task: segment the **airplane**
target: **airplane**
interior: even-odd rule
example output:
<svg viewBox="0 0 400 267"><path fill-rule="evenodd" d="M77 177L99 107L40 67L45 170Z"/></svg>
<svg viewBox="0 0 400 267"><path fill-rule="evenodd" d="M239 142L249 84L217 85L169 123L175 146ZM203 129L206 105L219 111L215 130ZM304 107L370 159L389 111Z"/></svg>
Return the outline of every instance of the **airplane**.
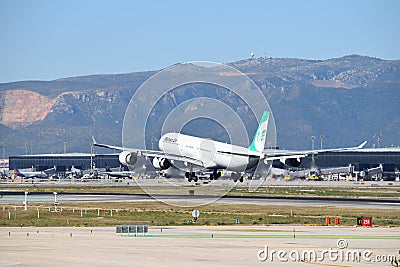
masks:
<svg viewBox="0 0 400 267"><path fill-rule="evenodd" d="M81 178L83 175L83 171L81 169L74 167L76 166L71 166L71 169L70 170L65 172L65 174L69 177Z"/></svg>
<svg viewBox="0 0 400 267"><path fill-rule="evenodd" d="M315 154L330 151L342 151L359 149L365 146L366 141L357 147L319 150L309 151L296 151L266 150L264 149L266 138L268 122L270 113L265 111L260 121L259 125L252 141L248 148L193 136L179 133L167 133L162 136L159 141L159 151L155 150L150 150L130 148L126 148L97 143L92 136L94 146L123 151L119 154L119 160L123 165L132 166L137 162L138 156L143 156L146 158L153 158L152 163L155 168L159 170L166 170L172 166L185 170L185 176L190 183L192 181L197 182L196 171L207 170L212 170L210 176L210 180L217 179L221 176L220 170L232 171L231 178L236 182L238 181L243 182L242 172L253 168L263 161L280 160L289 166L294 167L301 165L301 159L311 153Z"/></svg>
<svg viewBox="0 0 400 267"><path fill-rule="evenodd" d="M99 173L100 175L105 174L110 177L121 178L132 177L133 173L134 174L133 172L125 171L112 171L110 167L109 167L107 163L105 163L105 171Z"/></svg>
<svg viewBox="0 0 400 267"><path fill-rule="evenodd" d="M29 178L47 178L48 176L45 172L31 171L25 171L21 172L16 166L14 166L13 171L14 175L18 177ZM55 168L52 168L48 170L52 170Z"/></svg>

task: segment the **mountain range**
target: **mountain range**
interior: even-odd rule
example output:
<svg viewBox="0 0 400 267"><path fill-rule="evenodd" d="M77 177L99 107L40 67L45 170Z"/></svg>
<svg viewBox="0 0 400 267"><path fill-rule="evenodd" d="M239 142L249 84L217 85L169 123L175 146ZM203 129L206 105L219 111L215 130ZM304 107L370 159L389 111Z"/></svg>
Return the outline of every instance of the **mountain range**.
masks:
<svg viewBox="0 0 400 267"><path fill-rule="evenodd" d="M275 118L277 133L277 145L282 148L293 149L311 149L311 135L316 136L316 147L319 147L320 135L323 135L323 147L356 146L364 140L369 141L367 147L377 146L377 135L380 134L381 146L400 146L400 60L388 60L356 55L349 56L325 60L309 60L290 58L255 58L243 60L227 64L246 74L254 81L268 100ZM0 143L6 156L21 154L56 153L63 152L66 145L67 152L90 152L91 135L105 143L121 145L121 134L125 111L132 96L139 86L157 72L153 71L143 71L124 74L94 75L66 78L49 81L25 81L0 84ZM196 88L191 92L172 92L159 111L161 113L177 105L176 100L199 96L202 88ZM190 126L200 135L214 135L218 139L224 139L224 133L216 126L211 132L208 121L200 121ZM244 109L241 102L233 98L232 107L236 112ZM216 98L228 97L226 92L216 90ZM159 127L154 122L149 128Z"/></svg>

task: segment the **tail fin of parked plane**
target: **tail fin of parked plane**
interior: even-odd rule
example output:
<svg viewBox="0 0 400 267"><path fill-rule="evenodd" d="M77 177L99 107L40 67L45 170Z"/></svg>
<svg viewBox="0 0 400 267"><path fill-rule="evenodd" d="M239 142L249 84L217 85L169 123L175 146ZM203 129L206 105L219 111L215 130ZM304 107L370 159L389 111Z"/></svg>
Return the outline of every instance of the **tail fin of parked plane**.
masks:
<svg viewBox="0 0 400 267"><path fill-rule="evenodd" d="M265 150L264 149L266 138L268 122L270 113L267 111L265 111L260 121L258 128L251 144L249 147L249 150L254 152L261 153Z"/></svg>
<svg viewBox="0 0 400 267"><path fill-rule="evenodd" d="M105 168L106 172L111 172L111 170L106 161L105 164Z"/></svg>
<svg viewBox="0 0 400 267"><path fill-rule="evenodd" d="M14 164L13 168L13 172L15 176L24 176L22 174Z"/></svg>

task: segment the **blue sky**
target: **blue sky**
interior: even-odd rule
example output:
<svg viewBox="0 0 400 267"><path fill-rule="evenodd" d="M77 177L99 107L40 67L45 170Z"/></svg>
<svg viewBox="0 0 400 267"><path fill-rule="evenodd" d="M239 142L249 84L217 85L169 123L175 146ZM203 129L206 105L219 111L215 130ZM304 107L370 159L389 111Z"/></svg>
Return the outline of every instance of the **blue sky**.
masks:
<svg viewBox="0 0 400 267"><path fill-rule="evenodd" d="M84 1L0 0L0 83L24 80L50 80L59 78L91 74L122 73L145 70L156 70L182 61L206 60L224 63L248 58L253 51L255 56L282 57L293 57L311 59L324 59L353 54L359 54L388 59L400 59L400 0L367 1L336 0L248 1Z"/></svg>

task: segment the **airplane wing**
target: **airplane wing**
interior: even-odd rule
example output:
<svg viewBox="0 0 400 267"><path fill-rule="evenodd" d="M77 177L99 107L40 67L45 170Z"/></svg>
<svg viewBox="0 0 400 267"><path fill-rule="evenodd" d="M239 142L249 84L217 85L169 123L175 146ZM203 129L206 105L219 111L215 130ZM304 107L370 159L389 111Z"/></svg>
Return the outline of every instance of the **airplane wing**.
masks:
<svg viewBox="0 0 400 267"><path fill-rule="evenodd" d="M339 152L355 150L363 148L366 145L367 141L362 142L359 146L346 148L329 149L315 150L305 150L301 151L287 150L264 150L264 161L279 160L285 160L291 158L297 158L295 159L303 158L309 155L310 154L316 154L326 152Z"/></svg>
<svg viewBox="0 0 400 267"><path fill-rule="evenodd" d="M102 144L97 143L95 139L92 136L93 144L94 146L106 148L123 151L128 151L134 153L136 153L138 156L149 157L167 158L169 160L173 162L174 160L179 161L181 161L187 164L191 164L203 167L206 166L204 162L200 160L175 154L168 153L162 152L164 151L149 150L141 149L127 148Z"/></svg>

